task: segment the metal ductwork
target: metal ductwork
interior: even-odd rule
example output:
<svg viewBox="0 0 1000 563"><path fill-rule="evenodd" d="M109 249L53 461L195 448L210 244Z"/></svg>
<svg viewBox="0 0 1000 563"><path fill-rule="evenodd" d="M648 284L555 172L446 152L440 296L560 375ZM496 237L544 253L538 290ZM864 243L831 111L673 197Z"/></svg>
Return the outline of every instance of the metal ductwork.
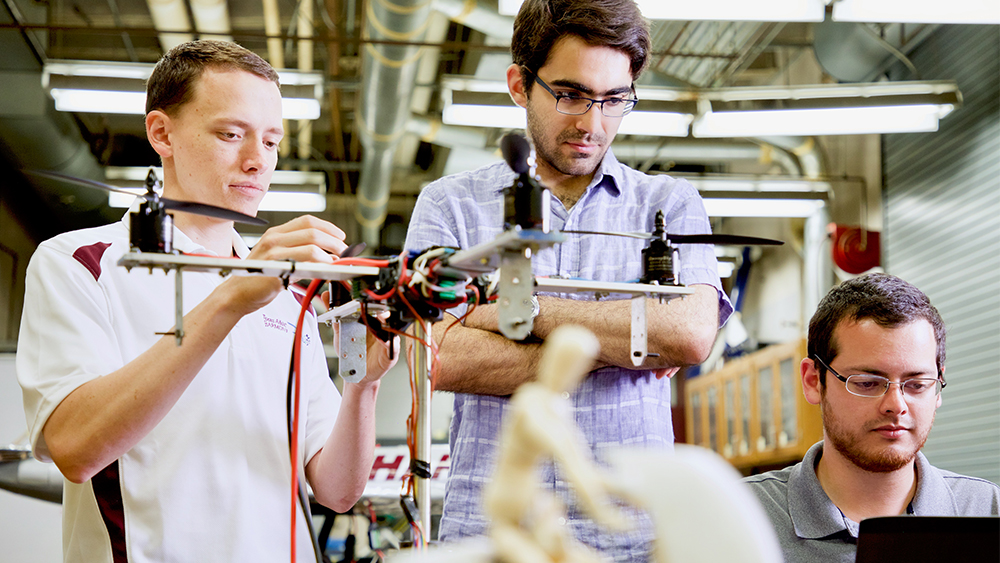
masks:
<svg viewBox="0 0 1000 563"><path fill-rule="evenodd" d="M192 33L168 33L190 30L191 26L184 0L146 0L153 21L154 27L162 32L158 36L162 49L166 51L182 43L195 39Z"/></svg>
<svg viewBox="0 0 1000 563"><path fill-rule="evenodd" d="M827 234L827 227L830 222L829 206L823 206L805 221L802 256L803 266L802 326L808 326L808 322L821 299L833 285L834 280L830 237ZM812 180L826 176L826 159L814 137L790 137L774 136L759 138L759 140L784 149L796 157L804 177Z"/></svg>
<svg viewBox="0 0 1000 563"><path fill-rule="evenodd" d="M769 136L756 138L761 142L777 147L791 154L797 161L800 175L810 179L820 178L825 175L826 169L825 157L817 143L814 137Z"/></svg>
<svg viewBox="0 0 1000 563"><path fill-rule="evenodd" d="M365 42L362 69L361 102L356 116L358 129L364 150L357 199L356 218L360 224L362 240L372 248L378 247L390 192L395 149L406 132L406 123L410 117L409 102L414 87L417 64L424 49L409 45ZM431 8L426 0L373 0L367 3L365 39L398 42L422 42L428 25Z"/></svg>
<svg viewBox="0 0 1000 563"><path fill-rule="evenodd" d="M433 0L432 8L446 15L454 22L483 33L500 44L509 44L513 34L513 17L500 15L495 9L489 9L479 5L477 0Z"/></svg>
<svg viewBox="0 0 1000 563"><path fill-rule="evenodd" d="M838 22L827 20L813 26L814 39L813 48L817 60L826 72L842 82L872 82L893 63L900 60L916 75L915 69L905 56L923 42L940 25L934 24L888 24L879 32L868 23Z"/></svg>
<svg viewBox="0 0 1000 563"><path fill-rule="evenodd" d="M42 63L33 32L9 28L0 30L0 49L2 64L0 71L0 158L16 170L44 169L79 177L103 180L103 171L71 116L55 111L53 103L42 87ZM68 227L75 228L106 222L109 218L105 212L108 197L101 191L30 178L14 173L6 173L4 180L4 198L25 203L17 212L30 234L39 240L51 237ZM0 11L0 24L14 24L27 17L44 17L45 6L25 8L39 13L14 14L8 9ZM29 201L27 197L36 193L37 197Z"/></svg>

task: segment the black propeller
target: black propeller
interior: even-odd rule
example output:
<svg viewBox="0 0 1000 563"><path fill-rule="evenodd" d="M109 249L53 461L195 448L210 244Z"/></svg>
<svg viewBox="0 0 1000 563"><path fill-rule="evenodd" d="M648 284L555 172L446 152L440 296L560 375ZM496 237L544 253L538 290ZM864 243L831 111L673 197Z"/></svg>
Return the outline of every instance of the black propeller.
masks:
<svg viewBox="0 0 1000 563"><path fill-rule="evenodd" d="M253 225L261 226L266 225L267 221L228 209L207 204L174 200L160 197L156 190L159 183L152 168L146 178L146 193L142 195L146 202L155 207L159 206L165 209L173 210ZM51 171L37 170L27 170L27 174L35 176L103 190L131 195L137 195L132 192L89 179L80 178Z"/></svg>
<svg viewBox="0 0 1000 563"><path fill-rule="evenodd" d="M748 236L720 234L697 234L677 235L665 233L665 218L662 211L657 211L654 220L654 233L634 232L563 231L563 233L620 236L642 239L651 241L647 247L642 250L643 272L640 282L679 285L677 258L677 249L673 244L710 244L733 245L782 245L784 241Z"/></svg>
<svg viewBox="0 0 1000 563"><path fill-rule="evenodd" d="M681 244L705 244L728 245L783 245L784 241L757 237L739 235L719 234L665 234L666 239L672 243ZM628 237L646 240L661 240L662 236L655 233L635 232L611 232L568 230L563 230L562 233L575 234L587 234Z"/></svg>

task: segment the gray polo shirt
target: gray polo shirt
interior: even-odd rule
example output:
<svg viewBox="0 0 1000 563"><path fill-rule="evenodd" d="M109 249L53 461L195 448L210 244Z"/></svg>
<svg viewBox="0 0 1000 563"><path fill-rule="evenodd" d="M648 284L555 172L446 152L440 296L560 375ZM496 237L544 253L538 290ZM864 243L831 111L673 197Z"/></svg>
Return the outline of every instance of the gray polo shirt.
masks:
<svg viewBox="0 0 1000 563"><path fill-rule="evenodd" d="M859 525L846 517L832 502L821 487L815 472L816 463L822 454L823 441L809 448L802 462L787 468L745 478L771 520L783 552L786 563L827 562L854 563ZM1000 507L1000 486L987 480L961 475L933 467L922 453L918 453L916 463L917 491L908 509L909 514L921 516L984 516L997 515Z"/></svg>

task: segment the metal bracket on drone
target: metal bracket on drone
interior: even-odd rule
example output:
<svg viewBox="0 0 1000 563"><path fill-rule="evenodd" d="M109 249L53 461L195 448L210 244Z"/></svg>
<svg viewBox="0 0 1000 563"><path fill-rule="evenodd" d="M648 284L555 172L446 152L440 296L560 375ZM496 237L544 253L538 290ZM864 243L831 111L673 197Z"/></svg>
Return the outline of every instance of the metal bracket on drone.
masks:
<svg viewBox="0 0 1000 563"><path fill-rule="evenodd" d="M222 258L141 252L132 252L125 254L117 263L129 270L134 267L146 267L151 271L155 268L166 271L175 270L175 309L176 323L174 331L178 347L182 344L184 334L183 327L183 280L182 271L191 271L202 272L215 271L224 276L232 273L236 275L260 275L284 278L294 277L300 279L348 280L360 276L378 275L379 271L377 267L359 266L340 266L318 263L263 260L235 260L231 258Z"/></svg>
<svg viewBox="0 0 1000 563"><path fill-rule="evenodd" d="M367 372L367 328L361 321L362 312L360 302L354 300L334 308L318 317L317 322L335 322L338 326L338 339L337 343L338 357L338 373L346 382L357 383L365 377Z"/></svg>
<svg viewBox="0 0 1000 563"><path fill-rule="evenodd" d="M692 294L694 289L684 286L618 282L607 282L554 278L536 278L535 283L537 291L557 293L571 293L595 292L623 294L631 295L631 362L637 367L641 365L649 355L647 348L647 335L646 296L668 298Z"/></svg>
<svg viewBox="0 0 1000 563"><path fill-rule="evenodd" d="M515 226L493 240L456 253L448 259L448 266L469 272L484 273L500 268L500 282L498 286L498 320L501 333L511 340L522 340L530 334L533 327L532 314L532 299L535 289L531 266L531 257L540 249L563 242L565 238L561 233L548 233L535 229L525 229Z"/></svg>

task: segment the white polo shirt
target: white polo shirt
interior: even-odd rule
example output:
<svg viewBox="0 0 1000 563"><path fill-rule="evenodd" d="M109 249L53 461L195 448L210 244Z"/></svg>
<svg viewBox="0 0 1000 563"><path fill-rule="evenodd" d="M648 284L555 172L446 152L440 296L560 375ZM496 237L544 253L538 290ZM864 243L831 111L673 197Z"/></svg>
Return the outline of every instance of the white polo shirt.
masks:
<svg viewBox="0 0 1000 563"><path fill-rule="evenodd" d="M286 399L290 358L300 303L292 291L284 291L270 304L240 320L162 421L130 451L88 482L79 485L66 481L63 496L65 561L85 563L235 561L286 561L289 555L290 493ZM129 272L116 263L129 249L127 217L120 223L63 234L41 244L29 263L16 363L34 455L45 462L51 459L41 431L54 409L68 394L85 383L117 370L148 349L175 325L174 273L136 268ZM341 399L330 378L314 312L306 315L302 352L303 375L299 453L303 464L319 451L333 429ZM184 309L187 313L225 280L217 273L184 273ZM299 519L297 549L301 562L314 560L304 522ZM208 253L174 228L174 247L188 253ZM250 252L234 230L233 247L242 258Z"/></svg>

